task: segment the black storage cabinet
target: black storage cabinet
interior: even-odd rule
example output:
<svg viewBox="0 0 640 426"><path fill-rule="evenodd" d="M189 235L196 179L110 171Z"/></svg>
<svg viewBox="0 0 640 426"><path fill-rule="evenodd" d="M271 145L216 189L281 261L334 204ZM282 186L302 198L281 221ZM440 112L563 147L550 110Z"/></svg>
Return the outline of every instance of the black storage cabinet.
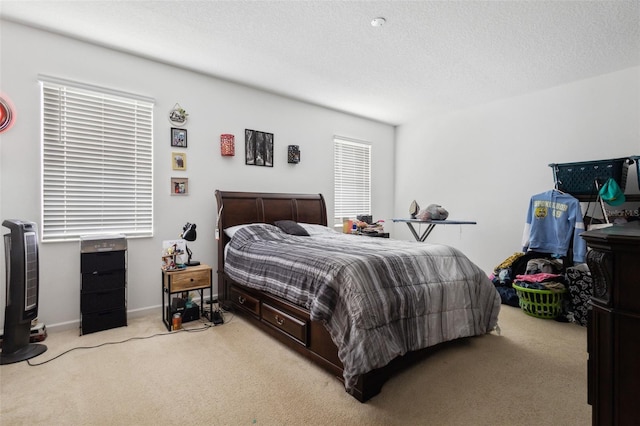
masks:
<svg viewBox="0 0 640 426"><path fill-rule="evenodd" d="M126 256L127 248L126 239L122 236L106 237L86 237L81 240L81 287L80 308L81 314L80 335L86 334L127 325L127 279L126 268L127 260Z"/></svg>

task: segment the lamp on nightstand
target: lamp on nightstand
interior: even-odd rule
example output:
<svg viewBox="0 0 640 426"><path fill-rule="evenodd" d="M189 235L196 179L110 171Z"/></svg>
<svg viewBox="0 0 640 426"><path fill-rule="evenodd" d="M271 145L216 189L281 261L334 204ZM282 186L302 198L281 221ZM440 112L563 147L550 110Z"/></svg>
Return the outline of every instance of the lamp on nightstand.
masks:
<svg viewBox="0 0 640 426"><path fill-rule="evenodd" d="M197 237L196 228L196 224L188 223L184 225L182 235L181 233L181 238L185 240L190 242L195 241ZM188 259L186 265L189 266L195 266L200 265L200 261L191 261L192 253L190 249L186 245L186 250L188 255Z"/></svg>

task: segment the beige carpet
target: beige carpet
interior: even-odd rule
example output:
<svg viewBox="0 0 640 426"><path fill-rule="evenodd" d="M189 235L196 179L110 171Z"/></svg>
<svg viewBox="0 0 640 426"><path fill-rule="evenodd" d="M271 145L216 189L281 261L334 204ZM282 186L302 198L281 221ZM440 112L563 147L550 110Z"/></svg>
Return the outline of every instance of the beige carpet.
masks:
<svg viewBox="0 0 640 426"><path fill-rule="evenodd" d="M500 316L501 336L494 333L443 347L427 359L391 379L377 396L363 404L348 395L340 382L299 355L277 343L239 317L225 313L227 323L201 332L182 332L91 349L72 351L44 365L33 367L24 362L0 367L2 425L405 425L588 425L591 421L591 407L587 404L586 349L586 329L577 325L533 318L514 308L503 306ZM51 332L45 342L49 350L30 362L40 363L76 346L88 346L166 332L158 313L154 315L129 320L129 326L81 336L75 330ZM199 327L199 322L185 323L188 328Z"/></svg>

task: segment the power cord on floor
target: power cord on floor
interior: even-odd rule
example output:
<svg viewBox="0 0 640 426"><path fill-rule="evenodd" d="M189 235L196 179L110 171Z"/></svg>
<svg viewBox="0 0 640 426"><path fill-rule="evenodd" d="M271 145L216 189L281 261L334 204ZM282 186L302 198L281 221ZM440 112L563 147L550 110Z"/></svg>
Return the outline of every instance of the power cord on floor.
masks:
<svg viewBox="0 0 640 426"><path fill-rule="evenodd" d="M207 301L208 308L204 309L206 317L207 315L210 320L205 321L201 316L200 321L203 326L196 328L186 328L183 323L182 329L155 334L148 336L142 336L132 337L124 340L113 342L107 342L92 346L81 346L72 348L46 361L38 363L33 363L26 359L27 364L32 367L43 365L59 358L75 350L86 349L93 349L105 346L125 343L134 340L141 340L148 339L160 336L164 336L174 334L178 332L202 332L216 326L218 326L211 321L212 304L216 304L216 311L219 312L224 322L217 325L222 325L230 322L234 317L233 313L224 309L219 305L217 299L212 302ZM231 318L227 317L231 313Z"/></svg>
<svg viewBox="0 0 640 426"><path fill-rule="evenodd" d="M69 349L46 361L38 363L31 363L30 360L26 360L28 365L34 367L43 365L59 358L73 351L83 349L93 349L109 345L120 344L135 340L141 340L148 339L160 336L164 336L174 334L180 332L200 332L208 330L210 328L214 327L213 323L210 323L202 321L203 325L202 327L194 328L185 328L184 326L179 330L170 331L161 333L157 333L149 336L138 336L119 341L102 343L97 345L89 346L80 346Z"/></svg>
<svg viewBox="0 0 640 426"><path fill-rule="evenodd" d="M216 309L216 310L220 315L223 320L223 323L216 325L221 325L230 323L234 318L235 316L232 310L227 310L220 306Z"/></svg>
<svg viewBox="0 0 640 426"><path fill-rule="evenodd" d="M210 299L205 301L205 305L204 310L205 316L216 326L222 325L230 322L234 317L233 313L223 308L217 298L212 301ZM215 324L213 314L214 312L218 313L223 322ZM231 316L230 318L225 314L230 314Z"/></svg>

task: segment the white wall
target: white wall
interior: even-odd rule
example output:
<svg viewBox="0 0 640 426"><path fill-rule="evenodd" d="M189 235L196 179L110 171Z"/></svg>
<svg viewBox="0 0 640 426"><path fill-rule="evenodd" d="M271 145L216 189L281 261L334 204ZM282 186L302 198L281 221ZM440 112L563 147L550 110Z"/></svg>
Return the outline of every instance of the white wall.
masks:
<svg viewBox="0 0 640 426"><path fill-rule="evenodd" d="M447 243L460 248L487 272L509 255L518 250L529 196L553 187L550 163L589 160L640 154L640 67L631 69L434 118L413 121L396 129L382 124L287 99L184 70L0 20L0 91L14 102L18 118L13 128L0 135L0 218L19 218L40 223L40 123L38 73L135 93L155 98L154 197L155 237L129 240L129 310L159 307L161 301L159 259L162 240L176 238L185 221L198 224L198 240L190 244L196 259L216 267L216 247L213 239L216 216L214 189L258 191L324 193L333 217L332 138L333 134L373 142L373 213L375 218L406 217L410 201L416 199L424 207L430 203L440 203L450 211L450 218L477 220L477 226L437 227L429 241ZM79 318L79 252L77 243L49 243L40 245L41 287L40 319L49 327L58 324L75 325ZM190 113L188 125L187 172L171 171L168 113L177 101ZM244 166L243 133L245 128L267 131L275 134L275 167ZM189 176L191 195L184 197L169 196L170 176ZM223 159L219 153L219 134L236 134L236 157ZM286 145L300 144L302 161L298 166L286 164ZM412 239L404 224L386 225L396 238ZM628 187L637 188L635 173L631 172ZM0 289L0 306L5 306L4 289ZM4 280L4 261L0 261L1 274Z"/></svg>
<svg viewBox="0 0 640 426"><path fill-rule="evenodd" d="M398 127L396 138L395 216L406 216L411 200L416 199L423 208L433 202L442 205L450 212L449 218L476 220L479 225L437 227L430 236L430 241L450 244L458 247L487 272L513 253L519 250L530 196L553 188L553 174L548 164L615 158L640 154L640 67L635 67L618 72L461 111L445 116L415 121ZM639 191L634 165L629 174L628 189ZM397 238L410 238L409 230L396 224L394 230Z"/></svg>
<svg viewBox="0 0 640 426"><path fill-rule="evenodd" d="M1 171L0 217L30 220L40 224L40 102L38 73L135 93L156 99L154 114L154 238L128 240L128 308L133 311L159 306L161 302L160 259L162 240L176 238L186 222L197 223L198 241L189 244L195 259L213 266L215 279L217 251L214 239L216 216L215 190L323 193L327 201L330 218L333 214L333 135L339 135L373 143L373 212L375 217L391 217L393 210L394 127L284 98L181 69L0 20L1 46L0 91L13 101L17 114L15 126L0 136ZM40 243L40 301L39 318L49 326L57 325L75 326L79 319L80 283L78 243ZM190 114L186 128L188 132L187 170L182 172L171 171L170 123L166 117L177 101ZM274 168L246 166L244 162L244 128L274 133ZM220 157L219 137L223 132L236 135L236 157ZM185 176L189 178L189 196L170 196L170 176ZM286 149L289 144L301 145L301 163L292 166L286 162ZM5 305L3 288L0 303Z"/></svg>

